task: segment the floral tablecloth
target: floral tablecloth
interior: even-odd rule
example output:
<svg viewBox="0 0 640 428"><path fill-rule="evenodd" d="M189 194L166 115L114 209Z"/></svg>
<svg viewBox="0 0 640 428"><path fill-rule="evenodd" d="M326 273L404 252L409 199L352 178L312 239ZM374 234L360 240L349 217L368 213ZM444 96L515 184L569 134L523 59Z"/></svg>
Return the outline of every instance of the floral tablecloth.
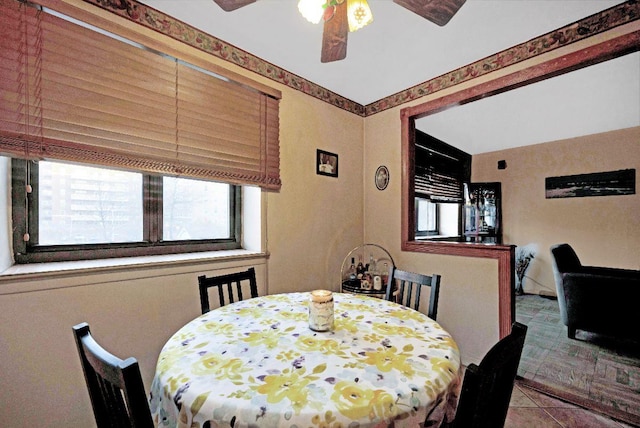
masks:
<svg viewBox="0 0 640 428"><path fill-rule="evenodd" d="M254 298L222 307L196 318L174 334L161 351L151 392L151 407L156 424L161 427L213 428L218 427L387 427L409 427L438 426L444 420L452 420L460 378L460 360L458 347L450 335L427 316L398 304L367 296L335 293L335 329L321 334L308 328L308 293L291 293Z"/></svg>

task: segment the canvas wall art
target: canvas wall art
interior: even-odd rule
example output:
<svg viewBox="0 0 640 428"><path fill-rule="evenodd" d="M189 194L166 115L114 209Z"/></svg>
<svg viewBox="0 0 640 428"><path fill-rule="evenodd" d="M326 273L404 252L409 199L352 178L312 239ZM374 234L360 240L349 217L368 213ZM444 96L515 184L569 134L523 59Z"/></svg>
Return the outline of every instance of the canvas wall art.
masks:
<svg viewBox="0 0 640 428"><path fill-rule="evenodd" d="M573 175L554 177L547 177L545 180L545 195L546 199L555 198L584 197L614 195L624 195L635 194L636 173L635 169L627 169L623 170Z"/></svg>

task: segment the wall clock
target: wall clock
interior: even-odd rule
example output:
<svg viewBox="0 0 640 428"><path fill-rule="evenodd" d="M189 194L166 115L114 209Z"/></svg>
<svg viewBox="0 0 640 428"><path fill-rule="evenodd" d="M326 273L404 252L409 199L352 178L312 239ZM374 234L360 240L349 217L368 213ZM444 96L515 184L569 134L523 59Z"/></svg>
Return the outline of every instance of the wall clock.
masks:
<svg viewBox="0 0 640 428"><path fill-rule="evenodd" d="M382 165L377 168L375 175L375 183L378 190L384 190L388 186L389 180L389 172L386 166Z"/></svg>

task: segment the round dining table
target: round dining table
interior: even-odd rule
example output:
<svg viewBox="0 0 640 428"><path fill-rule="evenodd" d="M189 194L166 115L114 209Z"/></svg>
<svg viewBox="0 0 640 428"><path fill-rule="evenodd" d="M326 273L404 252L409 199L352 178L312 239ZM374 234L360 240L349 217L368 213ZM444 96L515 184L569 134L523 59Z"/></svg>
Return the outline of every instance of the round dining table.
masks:
<svg viewBox="0 0 640 428"><path fill-rule="evenodd" d="M155 423L160 427L212 428L217 427L345 427L436 427L453 418L461 379L461 366L459 350L451 335L436 322L420 312L386 300L363 295L334 293L334 325L331 331L317 332L309 328L309 292L299 292L264 296L242 301L215 309L192 320L173 335L161 350L151 388L150 403Z"/></svg>

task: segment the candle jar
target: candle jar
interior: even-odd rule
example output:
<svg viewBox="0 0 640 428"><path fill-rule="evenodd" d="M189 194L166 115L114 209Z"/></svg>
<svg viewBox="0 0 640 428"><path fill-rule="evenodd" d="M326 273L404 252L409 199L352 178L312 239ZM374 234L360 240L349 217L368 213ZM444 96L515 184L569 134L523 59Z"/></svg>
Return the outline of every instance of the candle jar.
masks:
<svg viewBox="0 0 640 428"><path fill-rule="evenodd" d="M309 326L311 330L322 332L333 330L334 318L334 302L332 292L327 290L315 290L311 292L309 304Z"/></svg>

